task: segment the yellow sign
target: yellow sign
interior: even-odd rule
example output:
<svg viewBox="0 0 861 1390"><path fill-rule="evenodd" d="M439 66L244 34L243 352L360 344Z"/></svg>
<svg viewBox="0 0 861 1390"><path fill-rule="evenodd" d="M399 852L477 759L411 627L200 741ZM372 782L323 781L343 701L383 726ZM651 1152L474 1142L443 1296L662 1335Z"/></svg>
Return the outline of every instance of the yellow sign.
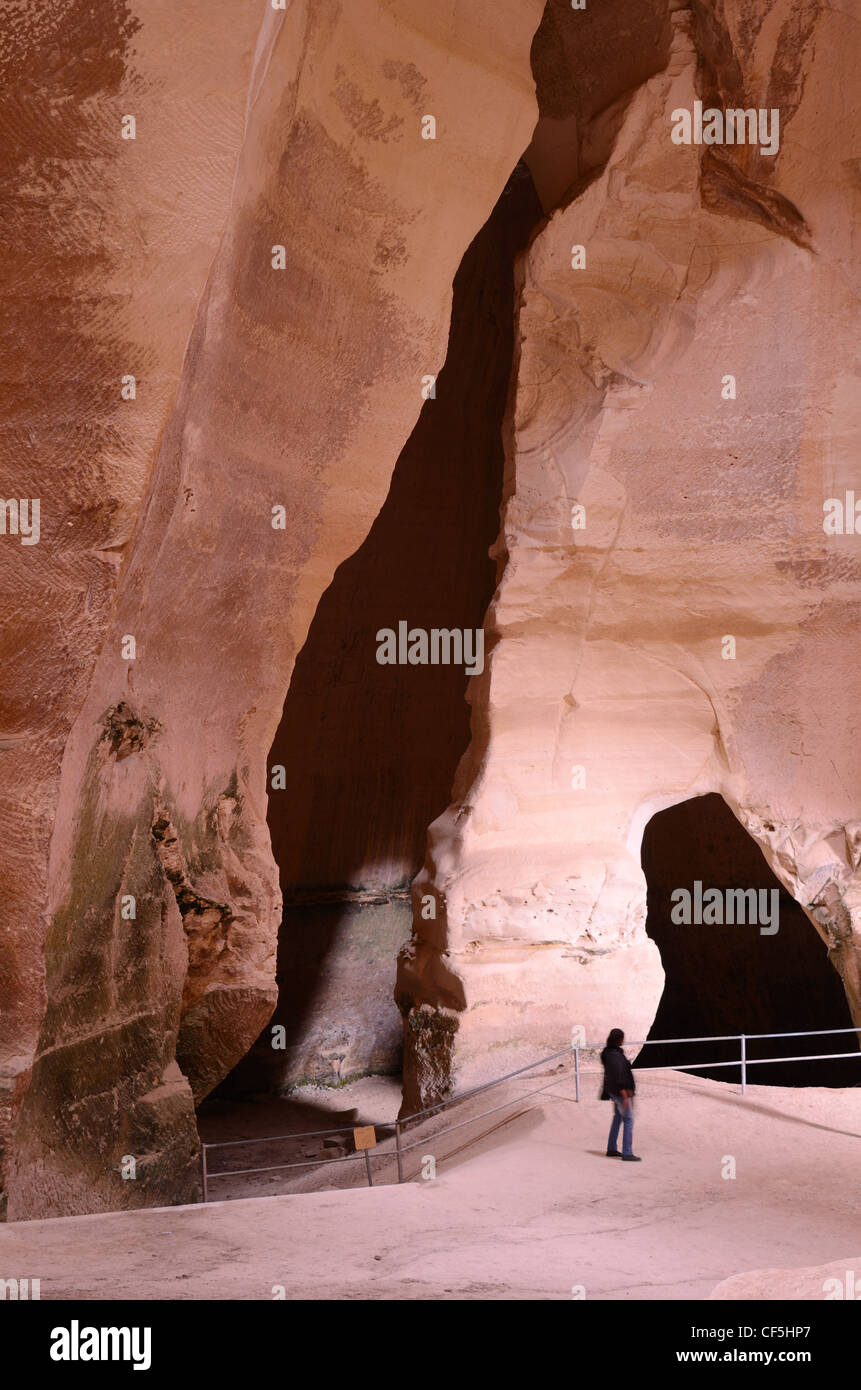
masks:
<svg viewBox="0 0 861 1390"><path fill-rule="evenodd" d="M366 1126L353 1129L354 1142L356 1150L366 1150L375 1147L377 1143L374 1126Z"/></svg>

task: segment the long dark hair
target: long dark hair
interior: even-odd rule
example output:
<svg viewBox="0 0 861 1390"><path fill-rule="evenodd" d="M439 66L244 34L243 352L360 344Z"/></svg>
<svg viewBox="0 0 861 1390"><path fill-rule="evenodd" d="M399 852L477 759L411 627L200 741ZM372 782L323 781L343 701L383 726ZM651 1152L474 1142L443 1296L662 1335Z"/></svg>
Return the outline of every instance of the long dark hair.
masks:
<svg viewBox="0 0 861 1390"><path fill-rule="evenodd" d="M608 1035L606 1045L607 1048L619 1048L624 1041L624 1031L618 1028L613 1028Z"/></svg>

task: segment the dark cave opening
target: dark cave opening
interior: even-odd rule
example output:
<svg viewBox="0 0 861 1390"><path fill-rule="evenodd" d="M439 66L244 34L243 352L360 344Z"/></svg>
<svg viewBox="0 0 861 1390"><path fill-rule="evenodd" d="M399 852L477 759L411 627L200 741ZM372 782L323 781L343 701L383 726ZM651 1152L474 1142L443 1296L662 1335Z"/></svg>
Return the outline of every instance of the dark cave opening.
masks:
<svg viewBox="0 0 861 1390"><path fill-rule="evenodd" d="M322 599L296 666L267 765L287 768L287 788L269 791L269 826L284 899L278 963L279 1001L273 1018L252 1049L213 1094L213 1101L255 1093L283 1094L301 1084L341 1085L359 1075L400 1072L403 1027L393 998L397 955L412 930L409 884L423 863L428 826L447 806L455 770L470 736L464 665L379 665L376 633L405 619L417 628L480 629L495 585L495 567L488 554L498 532L504 456L501 433L514 351L514 260L544 216L528 168L521 162L513 173L491 216L467 250L454 282L447 360L395 467L388 496L363 546L340 566ZM272 1027L286 1029L286 1047L272 1049Z"/></svg>
<svg viewBox="0 0 861 1390"><path fill-rule="evenodd" d="M774 876L761 851L718 794L709 794L673 806L652 816L644 833L641 862L647 881L647 933L659 948L667 981L649 1039L703 1037L745 1033L748 1059L851 1052L856 1046L853 1033L817 1037L757 1039L750 1035L850 1028L853 1024L841 980L829 961L826 947L801 908ZM859 1061L853 1058L771 1063L748 1068L747 1084L840 1087L861 1084ZM651 1045L640 1050L636 1064L640 1067L726 1061L739 1057L738 1042ZM753 899L745 898L745 923L727 921L730 915L740 918L738 891L757 890L757 904L769 914L773 903L779 912L775 920L751 922ZM740 1068L702 1066L691 1073L738 1085ZM716 889L721 896L706 898L709 889ZM697 896L706 904L697 913ZM680 890L690 893L689 905ZM680 920L686 915L702 922Z"/></svg>
<svg viewBox="0 0 861 1390"><path fill-rule="evenodd" d="M223 1133L232 1113L243 1132L312 1127L314 1103L297 1097L289 1115L283 1108L295 1088L308 1083L337 1088L364 1074L400 1075L403 1026L393 998L398 955L412 931L409 885L424 861L428 827L449 803L455 770L470 738L464 666L379 666L375 633L404 619L417 628L480 629L497 580L489 551L497 539L505 460L502 433L515 355L515 261L553 208L573 196L603 167L632 91L665 63L670 34L668 12L641 14L634 0L624 0L626 44L610 43L601 16L574 14L566 0L548 0L531 54L540 115L532 143L462 261L453 284L451 322L446 362L395 467L388 497L362 547L340 566L321 601L295 668L267 766L286 768L286 789L270 791L268 820L285 903L278 947L276 1012L256 1043L198 1110L202 1138ZM256 1099L257 1120L239 1119L243 1098ZM273 1049L272 1029L285 1029L286 1046Z"/></svg>

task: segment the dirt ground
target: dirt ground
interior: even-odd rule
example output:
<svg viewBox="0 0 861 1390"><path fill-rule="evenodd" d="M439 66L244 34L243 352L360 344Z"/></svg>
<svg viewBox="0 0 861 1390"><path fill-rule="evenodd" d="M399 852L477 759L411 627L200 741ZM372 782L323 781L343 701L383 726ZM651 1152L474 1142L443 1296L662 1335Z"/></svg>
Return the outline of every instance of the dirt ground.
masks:
<svg viewBox="0 0 861 1390"><path fill-rule="evenodd" d="M273 1299L282 1287L287 1299L632 1299L709 1298L720 1282L747 1273L717 1297L822 1297L822 1280L802 1272L829 1263L861 1274L858 1174L861 1133L861 1086L843 1091L752 1086L743 1098L736 1086L677 1073L639 1074L635 1148L644 1162L630 1165L604 1157L611 1107L596 1100L596 1077L585 1077L582 1102L575 1103L573 1077L566 1071L533 1075L463 1103L410 1138L405 1184L398 1187L393 1159L377 1155L374 1188L367 1188L363 1163L329 1163L302 1173L299 1181L318 1190L280 1195L283 1174L222 1181L219 1196L253 1188L254 1195L190 1206L0 1226L0 1276L40 1278L42 1298ZM399 1095L395 1082L377 1077L338 1092L303 1096L315 1121L381 1122L395 1117ZM246 1112L216 1127L265 1127ZM426 1154L436 1160L436 1178L419 1176ZM439 1126L457 1122L461 1128L443 1135ZM511 1106L480 1119L505 1099Z"/></svg>

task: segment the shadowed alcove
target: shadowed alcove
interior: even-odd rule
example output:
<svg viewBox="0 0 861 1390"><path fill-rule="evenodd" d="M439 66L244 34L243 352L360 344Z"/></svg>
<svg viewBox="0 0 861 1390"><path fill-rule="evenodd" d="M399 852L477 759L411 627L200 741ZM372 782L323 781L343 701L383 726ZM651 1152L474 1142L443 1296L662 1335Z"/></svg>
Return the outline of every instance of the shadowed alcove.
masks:
<svg viewBox="0 0 861 1390"><path fill-rule="evenodd" d="M649 1037L655 1039L848 1028L852 1023L841 980L829 961L826 946L796 901L780 885L757 846L718 794L712 794L680 803L651 817L643 838L642 865L647 881L647 933L659 948L666 977L665 988ZM693 895L698 880L703 894L709 889L778 891L777 932L763 935L759 923L710 925L672 921L683 900L672 895L683 888ZM847 1086L861 1083L861 1064L854 1059L786 1062L749 1067L748 1084L795 1086ZM849 1052L855 1045L852 1033L822 1037L749 1040L747 1057L799 1057L806 1054ZM730 1060L739 1056L738 1042L645 1046L636 1061L641 1066ZM740 1068L702 1066L696 1074L738 1084Z"/></svg>
<svg viewBox="0 0 861 1390"><path fill-rule="evenodd" d="M514 258L543 216L528 169L519 164L487 223L467 251L455 280L447 361L397 463L387 499L361 548L341 565L323 596L293 674L268 768L285 768L284 786L270 788L268 821L285 901L278 957L279 1002L270 1026L215 1094L221 1097L251 1092L284 1093L303 1083L337 1086L359 1075L400 1071L402 1027L394 996L397 954L412 930L409 885L424 858L427 827L446 807L456 766L470 739L464 665L380 665L377 632L406 620L411 628L480 629L496 578L488 552L497 534L503 464L502 427L514 345ZM272 1024L285 1029L284 1047L272 1049Z"/></svg>

